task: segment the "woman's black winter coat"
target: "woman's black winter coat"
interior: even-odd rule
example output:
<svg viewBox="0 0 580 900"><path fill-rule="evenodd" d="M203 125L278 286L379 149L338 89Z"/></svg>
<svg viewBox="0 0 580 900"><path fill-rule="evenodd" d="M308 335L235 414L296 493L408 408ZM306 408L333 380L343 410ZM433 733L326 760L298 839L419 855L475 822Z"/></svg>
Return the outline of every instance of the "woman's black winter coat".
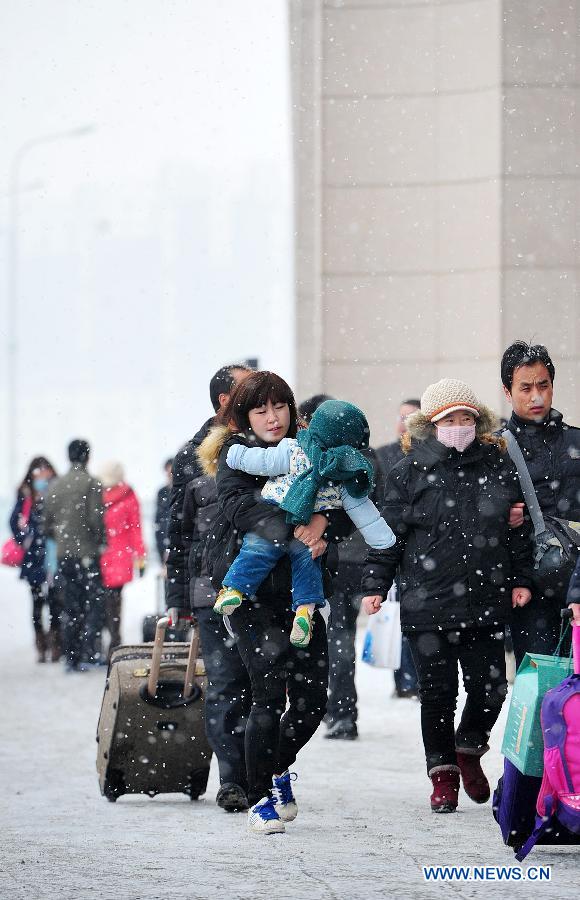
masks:
<svg viewBox="0 0 580 900"><path fill-rule="evenodd" d="M239 442L249 447L257 444L237 435L225 442L219 454L216 481L219 507L225 518L238 532L239 544L246 532L252 531L268 540L282 542L291 539L294 527L287 524L286 515L279 507L262 499L261 491L268 478L253 476L230 468L226 463L227 452L230 446ZM323 581L326 596L332 596L332 576L336 573L338 561L336 543L353 531L352 522L343 510L333 510L323 514L329 519L329 526L323 537L328 541L328 549L322 560ZM258 591L258 595L279 597L289 595L291 588L291 575L289 559L284 556ZM222 541L222 553L216 553L212 571L213 585L222 583L232 558L226 557L227 539Z"/></svg>
<svg viewBox="0 0 580 900"><path fill-rule="evenodd" d="M390 550L368 552L362 584L365 595L386 594L400 566L401 625L405 632L460 627L503 625L509 617L512 587L531 587L532 547L529 523L515 530L508 527L509 507L523 500L516 470L509 456L496 445L476 441L462 453L446 447L430 435L426 440L414 440L409 453L387 476L383 515L397 536L397 543Z"/></svg>
<svg viewBox="0 0 580 900"><path fill-rule="evenodd" d="M43 529L42 500L37 500L32 506L27 524L23 530L20 527L19 522L25 499L23 495L19 494L10 518L10 526L14 537L17 542L25 547L25 554L21 569L20 577L32 586L40 586L47 580L46 561L46 540Z"/></svg>

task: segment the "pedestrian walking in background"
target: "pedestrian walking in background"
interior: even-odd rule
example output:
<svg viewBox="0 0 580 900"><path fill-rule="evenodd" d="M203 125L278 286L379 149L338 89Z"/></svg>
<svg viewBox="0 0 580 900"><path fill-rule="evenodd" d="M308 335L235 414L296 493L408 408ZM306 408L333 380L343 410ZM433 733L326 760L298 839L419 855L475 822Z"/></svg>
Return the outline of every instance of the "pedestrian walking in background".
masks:
<svg viewBox="0 0 580 900"><path fill-rule="evenodd" d="M68 454L71 465L67 474L51 481L44 503L44 529L46 536L56 542L57 570L56 583L62 605L63 627L63 646L68 671L82 671L95 661L95 634L87 615L99 600L100 581L99 558L105 547L105 538L101 484L86 471L91 449L86 440L76 439L69 444Z"/></svg>
<svg viewBox="0 0 580 900"><path fill-rule="evenodd" d="M306 648L294 648L289 641L293 620L290 563L285 555L254 597L240 606L232 620L238 648L251 680L252 704L246 729L246 761L250 809L247 827L253 832L267 834L285 831L285 823L295 818L297 812L289 770L300 749L312 738L326 710L328 667L326 630L320 612L315 611L312 641ZM270 541L285 542L295 536L310 546L314 556L323 555L328 542L350 533L352 524L342 509L314 515L309 526L297 530L287 524L284 510L263 500L260 493L267 479L232 469L226 463L227 451L235 444L264 447L276 446L285 437L297 437L298 419L293 393L286 383L272 372L251 373L236 389L220 417L223 427L214 429L202 443L198 451L207 475L216 475L218 502L226 526L212 547L212 580L215 587L220 585L245 532L253 531ZM323 571L326 595L331 596L332 588L323 559Z"/></svg>
<svg viewBox="0 0 580 900"><path fill-rule="evenodd" d="M402 401L399 407L396 425L397 440L376 449L377 456L383 475L383 492L384 490L384 480L393 467L405 457L401 445L401 440L407 432L407 418L420 408L420 401L416 399L407 399ZM401 659L399 668L393 671L394 685L394 696L401 699L418 697L418 687L417 674L408 639L403 633L401 643ZM398 597L398 584L396 580L394 587Z"/></svg>
<svg viewBox="0 0 580 900"><path fill-rule="evenodd" d="M110 635L108 658L114 648L122 642L120 629L123 586L132 580L135 567L141 577L145 570L146 549L143 541L139 501L133 489L126 483L122 465L117 462L110 462L101 467L100 478L103 489L104 521L106 537L106 548L100 558L100 570L103 589L103 623Z"/></svg>
<svg viewBox="0 0 580 900"><path fill-rule="evenodd" d="M155 519L155 542L161 566L165 567L167 553L169 546L169 542L168 538L170 517L170 506L172 482L172 473L173 459L169 458L165 463L163 468L166 476L166 483L158 491L156 500Z"/></svg>
<svg viewBox="0 0 580 900"><path fill-rule="evenodd" d="M390 471L404 456L401 446L401 439L407 432L407 421L408 417L420 409L420 400L416 399L405 399L400 404L395 425L396 440L381 446L377 447L376 452L381 470L385 473L385 477Z"/></svg>
<svg viewBox="0 0 580 900"><path fill-rule="evenodd" d="M355 680L356 660L356 624L360 606L361 595L360 583L368 547L358 530L338 544L338 568L331 574L339 576L334 579L334 590L330 601L331 613L328 626L329 688L325 720L327 727L325 738L352 741L358 737L357 719L358 715ZM374 450L370 448L361 451L374 468L375 488L370 498L380 507L382 503L378 493L382 487L382 476ZM299 414L307 423L322 403L331 398L323 394L308 399L299 406Z"/></svg>
<svg viewBox="0 0 580 900"><path fill-rule="evenodd" d="M501 361L501 376L505 395L513 410L507 426L522 451L536 494L542 514L576 522L580 521L580 429L566 424L561 413L552 406L555 368L547 349L542 345L530 345L522 341L517 341L506 349ZM533 577L533 603L526 607L514 609L510 624L516 663L518 667L526 653L554 654L559 641L560 627L560 609L566 605L567 584L548 584L534 572ZM524 521L524 501L512 512L511 523L515 528ZM569 644L564 643L561 650L565 656L569 651Z"/></svg>
<svg viewBox="0 0 580 900"><path fill-rule="evenodd" d="M245 758L245 729L251 701L249 676L235 644L224 628L223 621L212 612L215 596L204 554L205 541L210 527L218 511L215 479L205 474L196 455L196 450L216 422L215 414L203 424L197 433L176 455L174 460L167 561L166 601L172 621L187 619L193 614L199 630L202 654L208 680L205 702L205 725L208 741L218 761L220 786L216 796L216 804L227 812L245 811L248 807L248 789ZM226 406L236 385L250 374L251 370L243 365L231 365L220 368L211 379L209 385L210 401L216 414Z"/></svg>
<svg viewBox="0 0 580 900"><path fill-rule="evenodd" d="M511 507L522 498L517 472L501 439L491 434L498 422L467 385L455 379L445 379L427 388L421 400L421 410L410 417L402 446L408 455L387 475L384 515L397 536L396 546L386 551L369 551L363 580L364 606L369 615L377 612L400 568L401 627L408 636L418 674L422 732L428 774L432 782L431 807L434 812L453 812L457 808L460 774L467 794L477 803L486 802L491 792L479 759L488 749L488 738L501 710L506 691L503 628L513 606L524 606L531 598L532 545L529 524L513 530L508 525ZM456 733L453 725L458 693L458 662L461 667L467 699Z"/></svg>
<svg viewBox="0 0 580 900"><path fill-rule="evenodd" d="M50 483L56 476L55 469L46 457L38 456L31 461L24 478L17 491L17 499L10 518L10 526L15 540L25 550L19 577L29 583L32 597L32 617L38 663L45 663L48 652L53 662L59 661L61 653L60 622L60 608L58 594L54 584L56 557L44 532L43 521L43 505ZM43 606L49 607L49 630L45 631L43 621Z"/></svg>

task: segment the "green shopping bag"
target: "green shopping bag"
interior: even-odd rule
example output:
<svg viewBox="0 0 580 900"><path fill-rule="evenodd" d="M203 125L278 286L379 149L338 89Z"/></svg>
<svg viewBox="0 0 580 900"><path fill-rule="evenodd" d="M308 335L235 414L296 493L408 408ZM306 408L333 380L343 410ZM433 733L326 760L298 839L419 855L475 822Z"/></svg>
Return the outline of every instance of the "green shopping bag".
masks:
<svg viewBox="0 0 580 900"><path fill-rule="evenodd" d="M522 774L539 777L543 776L543 739L540 718L541 704L545 694L572 673L572 659L538 654L526 654L518 670L512 692L511 702L502 745L502 754L513 763Z"/></svg>

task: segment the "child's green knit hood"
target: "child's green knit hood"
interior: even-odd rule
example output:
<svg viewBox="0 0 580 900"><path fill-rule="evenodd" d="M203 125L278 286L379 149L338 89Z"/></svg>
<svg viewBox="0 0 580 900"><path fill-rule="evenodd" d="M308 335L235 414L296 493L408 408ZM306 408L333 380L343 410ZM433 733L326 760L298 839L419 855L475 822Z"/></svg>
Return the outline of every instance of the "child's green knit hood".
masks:
<svg viewBox="0 0 580 900"><path fill-rule="evenodd" d="M367 496L373 487L373 469L371 464L359 450L368 448L370 431L366 418L361 410L346 401L328 400L321 404L313 415L308 429L298 431L297 440L311 463L310 468L296 478L280 506L287 512L287 520L293 524L307 524L312 516L317 493L320 488L329 484L342 484L353 498Z"/></svg>

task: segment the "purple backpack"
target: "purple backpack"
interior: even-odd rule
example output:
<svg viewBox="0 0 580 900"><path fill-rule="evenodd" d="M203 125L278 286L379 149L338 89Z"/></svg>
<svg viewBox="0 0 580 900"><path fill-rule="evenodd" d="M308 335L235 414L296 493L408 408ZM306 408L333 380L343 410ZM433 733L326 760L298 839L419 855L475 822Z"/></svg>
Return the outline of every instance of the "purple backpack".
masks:
<svg viewBox="0 0 580 900"><path fill-rule="evenodd" d="M515 857L521 862L539 841L551 832L561 830L562 825L569 833L580 837L580 626L572 625L574 663L574 673L546 694L542 702L541 717L544 745L544 773L536 804L537 813L534 831Z"/></svg>

